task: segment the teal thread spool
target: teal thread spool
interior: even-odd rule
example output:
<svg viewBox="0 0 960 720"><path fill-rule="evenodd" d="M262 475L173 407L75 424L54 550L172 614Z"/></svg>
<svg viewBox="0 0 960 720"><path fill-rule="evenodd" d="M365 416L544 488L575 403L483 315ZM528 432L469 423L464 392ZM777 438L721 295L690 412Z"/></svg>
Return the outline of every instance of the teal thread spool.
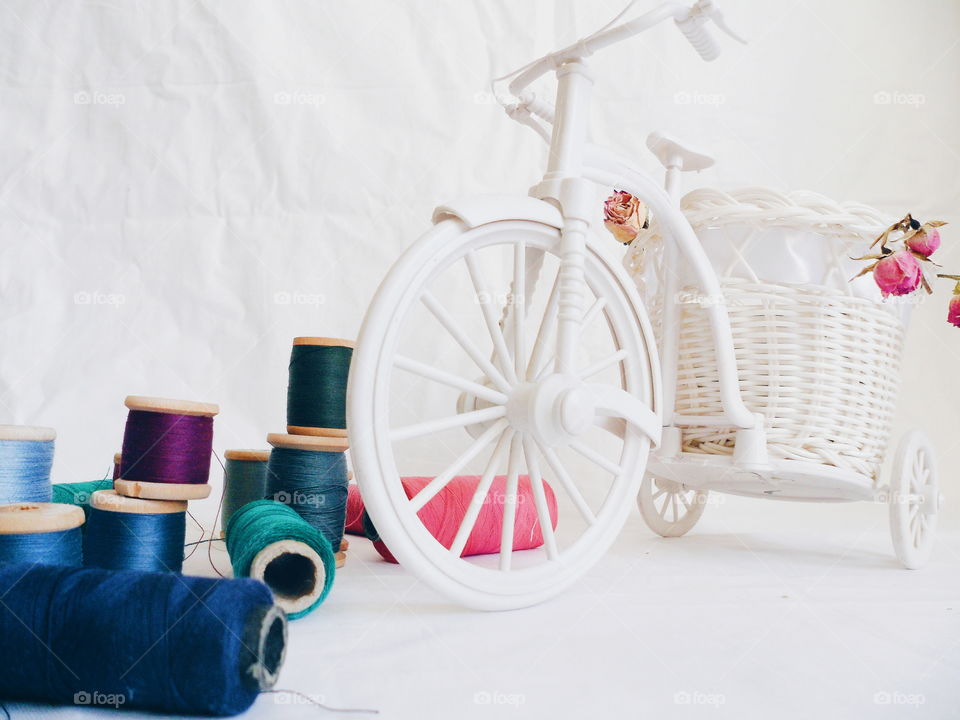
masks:
<svg viewBox="0 0 960 720"><path fill-rule="evenodd" d="M50 474L54 452L55 429L43 427L9 425L1 425L0 430L0 504L27 502L49 502L51 498Z"/></svg>
<svg viewBox="0 0 960 720"><path fill-rule="evenodd" d="M92 497L93 493L100 490L113 489L113 479L103 479L89 482L53 484L52 489L52 502L57 503L71 505L81 508L86 519L89 519Z"/></svg>
<svg viewBox="0 0 960 720"><path fill-rule="evenodd" d="M263 499L265 495L268 463L270 451L264 450L227 450L225 454L224 481L224 489L221 526L225 531L233 514L246 504Z"/></svg>
<svg viewBox="0 0 960 720"><path fill-rule="evenodd" d="M54 503L16 503L0 506L0 565L15 563L34 565L39 564L69 566L80 566L83 562L81 528L84 523L84 515L80 508Z"/></svg>
<svg viewBox="0 0 960 720"><path fill-rule="evenodd" d="M276 602L293 620L309 614L325 600L332 586L335 574L335 560L329 543L319 531L311 526L290 507L272 500L260 500L244 506L234 513L227 527L226 541L235 577L249 577L260 580L271 588Z"/></svg>
<svg viewBox="0 0 960 720"><path fill-rule="evenodd" d="M287 432L292 434L333 437L346 437L346 387L354 343L345 339L317 337L296 337L293 342L290 362L287 401Z"/></svg>
<svg viewBox="0 0 960 720"><path fill-rule="evenodd" d="M346 514L349 477L345 454L348 444L346 439L331 437L317 437L283 434L271 434L266 438L273 448L268 465L265 497L288 505L313 527L321 532L334 549L343 550L342 543Z"/></svg>

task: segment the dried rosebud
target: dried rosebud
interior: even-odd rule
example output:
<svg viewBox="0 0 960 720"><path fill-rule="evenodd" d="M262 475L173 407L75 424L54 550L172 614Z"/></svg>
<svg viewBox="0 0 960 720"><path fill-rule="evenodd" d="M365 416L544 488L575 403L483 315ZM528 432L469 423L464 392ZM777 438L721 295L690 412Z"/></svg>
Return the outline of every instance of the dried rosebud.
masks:
<svg viewBox="0 0 960 720"><path fill-rule="evenodd" d="M906 240L906 246L911 250L925 257L929 257L940 247L941 241L939 231L932 228L921 230Z"/></svg>
<svg viewBox="0 0 960 720"><path fill-rule="evenodd" d="M639 199L624 191L615 191L604 203L604 225L618 241L624 244L629 244L636 238L640 230L646 226L647 208Z"/></svg>
<svg viewBox="0 0 960 720"><path fill-rule="evenodd" d="M951 297L948 307L948 317L947 315L948 322L955 326L960 327L960 295L956 294Z"/></svg>
<svg viewBox="0 0 960 720"><path fill-rule="evenodd" d="M908 250L900 250L878 261L873 272L875 281L885 298L890 295L901 296L914 292L921 283L922 271L919 262Z"/></svg>

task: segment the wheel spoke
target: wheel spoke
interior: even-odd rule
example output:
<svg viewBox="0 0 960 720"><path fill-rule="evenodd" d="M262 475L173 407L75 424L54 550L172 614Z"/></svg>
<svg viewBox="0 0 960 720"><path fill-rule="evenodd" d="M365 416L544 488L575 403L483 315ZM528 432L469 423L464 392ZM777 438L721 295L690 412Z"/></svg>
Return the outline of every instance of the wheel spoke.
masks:
<svg viewBox="0 0 960 720"><path fill-rule="evenodd" d="M446 486L459 470L491 443L498 433L502 433L508 424L506 419L501 419L489 428L468 447L466 451L445 469L441 474L436 476L411 499L410 503L415 512L419 512L430 500Z"/></svg>
<svg viewBox="0 0 960 720"><path fill-rule="evenodd" d="M511 385L502 374L478 349L462 330L457 322L443 307L434 295L428 291L424 291L421 301L448 332L486 375L502 392L509 393L511 389Z"/></svg>
<svg viewBox="0 0 960 720"><path fill-rule="evenodd" d="M508 571L511 567L516 516L518 482L520 468L521 440L516 434L512 437L504 499L500 546L499 565L500 571Z"/></svg>
<svg viewBox="0 0 960 720"><path fill-rule="evenodd" d="M580 328L581 332L596 316L602 310L606 303L602 297L598 297L595 301L582 317ZM540 380L545 376L555 357L555 352L547 360L535 376L535 379Z"/></svg>
<svg viewBox="0 0 960 720"><path fill-rule="evenodd" d="M511 383L517 383L517 378L497 315L493 308L493 296L489 291L474 252L470 252L465 255L465 260L474 290L480 304L483 317L493 344L495 356L501 369Z"/></svg>
<svg viewBox="0 0 960 720"><path fill-rule="evenodd" d="M513 430L505 430L501 435L490 457L462 521L450 549L451 554L460 557L473 530L480 512L485 502L497 470L508 447L513 434Z"/></svg>
<svg viewBox="0 0 960 720"><path fill-rule="evenodd" d="M538 440L537 444L543 456L553 471L557 479L564 488L567 494L587 523L592 526L596 521L596 517L569 475L553 449L542 445Z"/></svg>
<svg viewBox="0 0 960 720"><path fill-rule="evenodd" d="M671 502L672 494L668 494L664 500L663 505L658 510L658 514L666 523L666 514L670 506Z"/></svg>
<svg viewBox="0 0 960 720"><path fill-rule="evenodd" d="M526 368L526 345L525 341L526 309L526 247L524 243L519 243L514 246L514 275L512 296L512 312L514 336L514 366L516 376L522 377Z"/></svg>
<svg viewBox="0 0 960 720"><path fill-rule="evenodd" d="M558 276L556 276L549 297L539 328L531 356L526 369L526 379L536 378L540 374L542 369L541 364L544 359L544 355L550 348L557 325L559 295L558 288Z"/></svg>
<svg viewBox="0 0 960 720"><path fill-rule="evenodd" d="M584 457L608 472L615 476L619 476L623 469L618 465L607 459L591 448L578 441L571 441L568 446Z"/></svg>
<svg viewBox="0 0 960 720"><path fill-rule="evenodd" d="M677 501L677 496L674 492L671 496L671 506L673 514L673 522L676 523L679 519L679 511Z"/></svg>
<svg viewBox="0 0 960 720"><path fill-rule="evenodd" d="M547 556L549 560L556 560L558 556L555 533L545 493L544 482L535 448L529 439L524 436L523 441L523 448L534 499L535 507L543 538Z"/></svg>
<svg viewBox="0 0 960 720"><path fill-rule="evenodd" d="M578 373L581 380L586 380L601 372L609 367L619 363L627 358L627 354L626 350L622 349L614 353L582 370Z"/></svg>
<svg viewBox="0 0 960 720"><path fill-rule="evenodd" d="M466 379L459 376L420 362L405 356L397 355L394 360L394 364L398 368L462 391L497 405L501 405L507 403L507 396L489 387Z"/></svg>
<svg viewBox="0 0 960 720"><path fill-rule="evenodd" d="M453 415L402 427L395 429L391 432L391 441L395 442L449 429L479 424L488 421L503 418L506 414L506 408L500 404L487 408Z"/></svg>

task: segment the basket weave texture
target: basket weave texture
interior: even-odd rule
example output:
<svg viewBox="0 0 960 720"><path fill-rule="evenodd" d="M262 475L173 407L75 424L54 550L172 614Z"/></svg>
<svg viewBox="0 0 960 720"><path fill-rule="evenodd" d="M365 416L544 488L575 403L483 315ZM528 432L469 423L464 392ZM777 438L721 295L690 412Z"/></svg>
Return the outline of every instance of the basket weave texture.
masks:
<svg viewBox="0 0 960 720"><path fill-rule="evenodd" d="M877 480L890 435L899 382L904 326L896 310L874 298L856 296L847 282L850 254L862 251L887 223L877 212L863 205L840 205L813 193L783 194L755 188L727 193L704 189L686 195L681 206L696 231L734 227L736 267L719 268L722 298L705 298L693 287L685 287L679 295L681 325L675 411L681 415L722 416L717 366L706 308L708 302L723 302L729 315L734 340L741 396L750 410L764 414L771 456L847 468ZM763 242L762 231L771 228L827 237L832 253L817 282L785 282L757 273L749 263L749 244ZM636 240L626 263L645 293L659 341L662 336L662 241L655 221L646 235ZM735 428L690 426L683 431L684 452L732 455L735 442Z"/></svg>

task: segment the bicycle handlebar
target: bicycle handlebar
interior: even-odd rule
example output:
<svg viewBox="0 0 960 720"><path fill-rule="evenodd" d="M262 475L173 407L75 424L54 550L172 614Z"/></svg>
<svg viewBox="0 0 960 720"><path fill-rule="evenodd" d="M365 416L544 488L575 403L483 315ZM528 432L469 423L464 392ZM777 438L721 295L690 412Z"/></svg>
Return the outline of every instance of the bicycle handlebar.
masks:
<svg viewBox="0 0 960 720"><path fill-rule="evenodd" d="M525 88L546 73L559 67L562 63L590 56L598 50L634 36L668 19L672 18L686 38L705 61L710 61L719 56L720 48L706 26L711 19L722 30L741 43L746 42L727 26L721 13L712 0L699 0L691 7L678 2L668 2L632 20L594 34L558 51L549 54L520 71L509 84L508 91L518 98Z"/></svg>

